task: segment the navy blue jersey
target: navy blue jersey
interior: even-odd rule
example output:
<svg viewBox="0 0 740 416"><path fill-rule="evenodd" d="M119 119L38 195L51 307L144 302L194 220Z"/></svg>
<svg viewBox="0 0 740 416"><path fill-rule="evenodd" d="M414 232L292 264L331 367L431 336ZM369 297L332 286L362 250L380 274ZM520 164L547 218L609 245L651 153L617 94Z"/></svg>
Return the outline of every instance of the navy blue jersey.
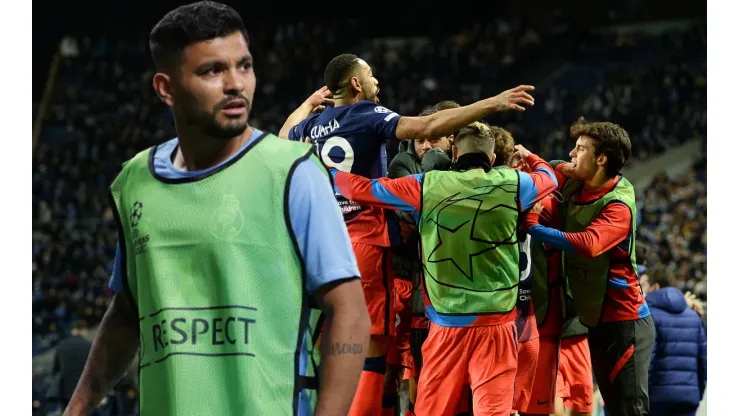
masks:
<svg viewBox="0 0 740 416"><path fill-rule="evenodd" d="M302 140L308 136L317 147L318 153L324 165L372 179L387 176L387 160L385 146L387 140L395 137L399 115L380 105L369 101L361 101L354 104L337 107L327 107L324 111L310 116L291 129L289 133L289 140ZM362 243L388 247L391 241L383 209L358 204L337 194L337 199L343 214L352 241Z"/></svg>
<svg viewBox="0 0 740 416"><path fill-rule="evenodd" d="M387 161L385 147L387 139L395 138L397 122L400 118L398 114L370 101L361 101L355 104L337 107L328 107L322 112L310 116L290 130L289 135L290 140L300 140L309 136L312 142L317 144L320 157L326 165L335 167L339 170L373 179L386 176Z"/></svg>

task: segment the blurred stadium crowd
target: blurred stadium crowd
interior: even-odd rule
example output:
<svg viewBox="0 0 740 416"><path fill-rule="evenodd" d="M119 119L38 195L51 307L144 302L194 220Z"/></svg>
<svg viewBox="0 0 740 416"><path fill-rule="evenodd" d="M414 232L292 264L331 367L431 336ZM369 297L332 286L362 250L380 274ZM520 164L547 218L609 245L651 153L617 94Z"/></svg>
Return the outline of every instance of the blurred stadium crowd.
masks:
<svg viewBox="0 0 740 416"><path fill-rule="evenodd" d="M74 327L93 327L102 317L111 299L107 286L115 253L116 229L107 201L107 189L123 162L139 151L174 136L172 117L154 94L146 30L127 28L110 36L65 38L61 49L63 54L42 131L33 156L33 354L38 355L68 337ZM706 140L706 23L634 30L593 32L571 44L570 53L543 82L537 84L535 107L528 112L490 121L512 130L516 139L547 159L565 159L572 146L566 129L578 116L620 123L632 136L634 160L643 161L691 139ZM287 24L252 33L258 84L251 124L276 134L289 113L322 84L323 67L337 52L354 52L375 67L383 104L401 114L416 115L425 107L447 98L466 104L500 88L502 79L548 47L547 39L565 30L557 20L541 27L515 19L495 19L443 38L398 38L361 41L345 23L333 25ZM691 290L706 302L706 157L678 177L657 174L638 198L640 210L639 238L651 246L655 259L673 268L683 290ZM41 398L44 385L34 386ZM389 143L389 162L395 151ZM124 414L108 409L105 414Z"/></svg>

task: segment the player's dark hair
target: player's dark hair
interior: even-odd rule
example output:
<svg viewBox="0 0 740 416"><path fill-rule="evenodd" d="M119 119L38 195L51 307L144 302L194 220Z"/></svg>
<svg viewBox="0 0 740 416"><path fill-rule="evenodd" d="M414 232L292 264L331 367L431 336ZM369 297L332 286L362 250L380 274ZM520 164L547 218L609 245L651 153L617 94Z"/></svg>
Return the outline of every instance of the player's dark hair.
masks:
<svg viewBox="0 0 740 416"><path fill-rule="evenodd" d="M656 264L648 269L645 273L646 273L648 277L648 281L650 285L659 284L661 288L674 287L674 278L672 270L666 266L662 264Z"/></svg>
<svg viewBox="0 0 740 416"><path fill-rule="evenodd" d="M433 107L434 112L435 112L448 109L460 108L462 106L461 105L451 100L446 100L438 103Z"/></svg>
<svg viewBox="0 0 740 416"><path fill-rule="evenodd" d="M231 7L221 3L210 1L202 1L184 5L170 11L154 26L149 35L149 44L152 58L158 70L173 70L178 63L185 48L194 43L227 36L240 31L248 42L248 36L245 26L239 13Z"/></svg>
<svg viewBox="0 0 740 416"><path fill-rule="evenodd" d="M332 93L333 94L338 94L340 89L345 86L345 84L351 73L357 66L359 57L353 54L346 53L337 56L330 61L325 68L324 77L325 84Z"/></svg>
<svg viewBox="0 0 740 416"><path fill-rule="evenodd" d="M574 140L583 135L589 136L594 139L597 156L603 154L607 155L607 162L605 170L606 175L610 178L617 175L631 157L631 141L626 131L618 125L610 122L587 122L582 116L570 127L570 135Z"/></svg>

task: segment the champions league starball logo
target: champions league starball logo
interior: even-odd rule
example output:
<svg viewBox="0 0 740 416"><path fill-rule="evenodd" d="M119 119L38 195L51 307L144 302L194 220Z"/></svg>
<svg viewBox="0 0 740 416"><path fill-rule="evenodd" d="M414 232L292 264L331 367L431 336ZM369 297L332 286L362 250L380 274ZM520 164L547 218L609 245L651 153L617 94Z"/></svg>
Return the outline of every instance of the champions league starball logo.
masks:
<svg viewBox="0 0 740 416"><path fill-rule="evenodd" d="M439 276L430 276L437 281L448 280L460 283L462 278L470 282L468 288L482 290L487 286L486 279L479 279L491 272L489 263L484 255L500 246L513 245L517 244L516 227L489 227L492 223L502 215L501 210L517 211L514 198L517 192L517 185L486 185L456 193L443 200L430 210L420 222L422 228L432 224L436 224L436 244L426 256L426 263L437 263ZM512 194L508 202L503 202L499 199L488 196L496 190L504 194ZM463 247L450 248L449 244L455 244L467 237L468 241ZM472 219L460 212L468 213L472 210L476 211Z"/></svg>
<svg viewBox="0 0 740 416"><path fill-rule="evenodd" d="M143 208L143 204L141 202L137 201L136 201L131 211L130 218L130 223L132 227L137 227L140 220L141 220Z"/></svg>

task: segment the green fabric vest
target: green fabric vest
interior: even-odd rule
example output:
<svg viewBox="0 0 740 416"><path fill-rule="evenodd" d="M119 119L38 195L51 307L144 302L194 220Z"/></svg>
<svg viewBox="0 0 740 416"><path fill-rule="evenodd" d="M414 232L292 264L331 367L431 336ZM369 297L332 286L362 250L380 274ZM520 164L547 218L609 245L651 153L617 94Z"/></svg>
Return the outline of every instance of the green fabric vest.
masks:
<svg viewBox="0 0 740 416"><path fill-rule="evenodd" d="M425 287L432 305L440 315L473 315L510 312L515 307L518 293L519 271L519 249L517 240L519 176L513 169L493 169L486 173L481 169L474 169L465 172L437 171L426 173L423 180L422 213L419 223L424 269Z"/></svg>
<svg viewBox="0 0 740 416"><path fill-rule="evenodd" d="M587 327L594 327L600 324L611 262L608 251L594 258L588 258L572 253L563 253L563 275L566 279L567 292L572 298L574 310L581 322ZM568 180L565 184L562 191L564 201L561 208L563 231L568 232L582 232L599 214L604 207L611 203L621 203L627 206L632 214L632 222L630 244L629 250L632 266L636 271L635 249L636 219L635 197L633 185L625 177L620 177L614 189L599 199L585 204L579 204L575 202L575 196L580 189L582 185L574 180Z"/></svg>
<svg viewBox="0 0 740 416"><path fill-rule="evenodd" d="M202 177L171 180L154 175L152 162L156 147L140 153L127 162L110 189L118 218L124 282L127 294L138 308L140 334L140 403L142 415L296 415L299 398L313 410L317 393L317 350L313 347L320 311L310 308L302 261L289 222L287 189L291 170L307 158L322 166L312 154L310 145L280 139L271 135L263 135L223 167ZM299 370L301 351L309 351L302 362L306 370Z"/></svg>

